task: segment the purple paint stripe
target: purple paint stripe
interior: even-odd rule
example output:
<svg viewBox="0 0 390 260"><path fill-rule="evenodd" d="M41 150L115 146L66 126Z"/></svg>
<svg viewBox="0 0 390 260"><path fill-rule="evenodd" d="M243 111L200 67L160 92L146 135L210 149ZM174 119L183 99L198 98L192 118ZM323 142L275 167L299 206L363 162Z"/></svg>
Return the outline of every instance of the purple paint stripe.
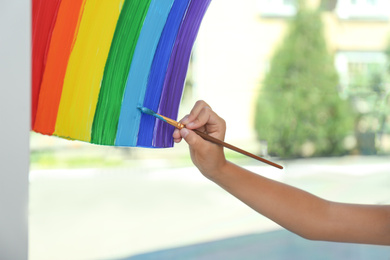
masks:
<svg viewBox="0 0 390 260"><path fill-rule="evenodd" d="M177 120L178 112L189 62L192 49L200 27L201 22L209 5L212 0L192 0L179 30L173 49L171 58L168 67L158 110L158 113L173 119ZM161 121L157 121L154 132L155 147L173 147L173 140L172 135L175 128Z"/></svg>
<svg viewBox="0 0 390 260"><path fill-rule="evenodd" d="M178 32L190 2L190 0L181 0L179 1L175 1L173 5L160 38L149 74L146 91L143 103L143 106L157 112L163 88L166 73L173 48ZM142 114L139 128L137 146L150 147L153 145L154 129L156 120L153 116L146 114Z"/></svg>

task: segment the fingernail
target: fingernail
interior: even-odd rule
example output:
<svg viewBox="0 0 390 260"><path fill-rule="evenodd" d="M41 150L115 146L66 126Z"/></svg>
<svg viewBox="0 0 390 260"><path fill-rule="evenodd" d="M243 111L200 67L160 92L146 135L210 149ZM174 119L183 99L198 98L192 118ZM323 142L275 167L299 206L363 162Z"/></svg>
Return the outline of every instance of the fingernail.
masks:
<svg viewBox="0 0 390 260"><path fill-rule="evenodd" d="M187 124L188 120L188 117L190 116L186 115L181 121L181 123L186 124Z"/></svg>
<svg viewBox="0 0 390 260"><path fill-rule="evenodd" d="M194 126L196 124L193 122L191 122L185 125L190 128Z"/></svg>

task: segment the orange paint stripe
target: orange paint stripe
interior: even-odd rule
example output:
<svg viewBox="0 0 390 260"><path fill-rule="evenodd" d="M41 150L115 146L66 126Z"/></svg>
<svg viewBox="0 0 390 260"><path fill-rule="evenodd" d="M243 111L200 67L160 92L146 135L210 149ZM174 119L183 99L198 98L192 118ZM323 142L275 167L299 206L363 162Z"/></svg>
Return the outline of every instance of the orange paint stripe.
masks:
<svg viewBox="0 0 390 260"><path fill-rule="evenodd" d="M46 66L41 86L38 104L37 115L33 130L41 133L50 135L54 133L58 110L61 97L62 89L68 63L69 58L73 48L77 35L85 3L86 0L62 0L58 13L57 21L54 28L47 59Z"/></svg>
<svg viewBox="0 0 390 260"><path fill-rule="evenodd" d="M57 15L61 0L34 0L32 3L32 73L31 112L31 126L33 126L35 121L37 110L40 88L45 67L46 61L47 53L52 35L54 25L57 19Z"/></svg>

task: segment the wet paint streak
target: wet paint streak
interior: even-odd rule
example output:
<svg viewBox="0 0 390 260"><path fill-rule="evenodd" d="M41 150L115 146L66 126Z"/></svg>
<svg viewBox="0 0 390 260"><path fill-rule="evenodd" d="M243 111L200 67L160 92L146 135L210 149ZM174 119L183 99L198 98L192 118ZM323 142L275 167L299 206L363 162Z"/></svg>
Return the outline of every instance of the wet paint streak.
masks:
<svg viewBox="0 0 390 260"><path fill-rule="evenodd" d="M74 42L76 38L80 21L84 6L86 0L62 0L58 13L57 21L55 25L51 39L50 47L48 52L46 65L40 89L39 99L36 118L33 130L48 135L53 134L55 127L60 99L61 98L62 88L70 54L73 48Z"/></svg>
<svg viewBox="0 0 390 260"><path fill-rule="evenodd" d="M153 110L157 110L168 65L169 61L178 31L179 28L189 4L190 0L184 0L182 1L175 1L168 17L159 41L150 71L145 95L143 103L143 107L149 107ZM147 114L142 114L140 124L138 135L137 146L148 147L155 146L152 142L155 123L155 118Z"/></svg>
<svg viewBox="0 0 390 260"><path fill-rule="evenodd" d="M200 0L196 1L192 0L190 4L185 17L179 31L168 67L159 106L157 113L176 120L178 115L178 110L183 89L191 52L203 18L211 0ZM155 127L154 137L157 147L173 147L173 140L172 136L174 129L174 127L158 120Z"/></svg>
<svg viewBox="0 0 390 260"><path fill-rule="evenodd" d="M97 144L114 145L122 102L125 88L131 64L139 35L147 13L151 0L137 1L139 0L127 0L124 4L121 15L120 15L105 68L97 106L92 128L91 142Z"/></svg>
<svg viewBox="0 0 390 260"><path fill-rule="evenodd" d="M42 0L34 0L32 3L32 79L31 122L31 128L33 128L35 122L41 83L46 62L47 52L49 46L57 15L61 0L54 0L50 1Z"/></svg>
<svg viewBox="0 0 390 260"><path fill-rule="evenodd" d="M127 80L125 92L120 112L118 127L115 143L116 146L136 146L141 114L137 107L139 105L143 102L146 90L148 77L154 54L167 18L171 9L174 0L152 0L146 17L140 34L131 65Z"/></svg>
<svg viewBox="0 0 390 260"><path fill-rule="evenodd" d="M172 132L168 125L157 122L149 115L142 114L137 108L145 106L172 118L176 118L192 48L202 19L211 0L33 0L32 67L32 129L40 133L105 145L152 147L172 147Z"/></svg>
<svg viewBox="0 0 390 260"><path fill-rule="evenodd" d="M91 136L91 130L105 65L108 55L120 12L123 0L88 0L85 5L76 41L68 63L68 68L66 72L54 134L62 137L90 142Z"/></svg>

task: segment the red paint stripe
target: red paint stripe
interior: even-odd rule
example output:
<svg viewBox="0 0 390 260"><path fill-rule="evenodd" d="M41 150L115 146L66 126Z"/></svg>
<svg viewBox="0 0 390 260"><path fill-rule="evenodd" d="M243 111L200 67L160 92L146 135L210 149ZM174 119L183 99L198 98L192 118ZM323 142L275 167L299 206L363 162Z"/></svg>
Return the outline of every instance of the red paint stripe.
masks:
<svg viewBox="0 0 390 260"><path fill-rule="evenodd" d="M34 131L50 135L54 132L63 84L69 59L77 34L85 2L85 0L62 0L58 13L57 21L53 32L47 58L46 66L42 81L39 98L36 120L34 126Z"/></svg>
<svg viewBox="0 0 390 260"><path fill-rule="evenodd" d="M32 3L32 98L31 123L33 127L36 117L36 113L41 83L46 61L46 56L52 33L56 19L58 10L61 0L33 0Z"/></svg>

